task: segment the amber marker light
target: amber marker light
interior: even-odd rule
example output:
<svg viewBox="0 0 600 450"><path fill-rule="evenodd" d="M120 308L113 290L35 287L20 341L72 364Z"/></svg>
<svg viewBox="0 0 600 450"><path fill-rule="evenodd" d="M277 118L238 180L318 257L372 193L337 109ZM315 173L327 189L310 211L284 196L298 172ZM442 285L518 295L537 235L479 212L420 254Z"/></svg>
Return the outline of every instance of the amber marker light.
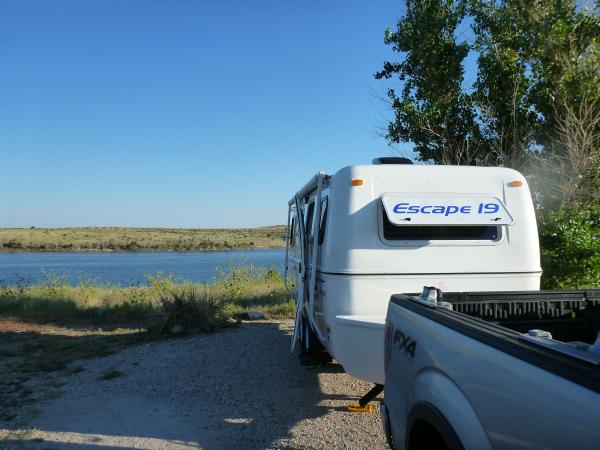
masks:
<svg viewBox="0 0 600 450"><path fill-rule="evenodd" d="M354 186L359 186L363 185L364 181L361 179L352 179L351 183L353 187Z"/></svg>
<svg viewBox="0 0 600 450"><path fill-rule="evenodd" d="M521 187L525 184L524 183L523 181L511 181L513 182L509 182L508 185L510 187Z"/></svg>

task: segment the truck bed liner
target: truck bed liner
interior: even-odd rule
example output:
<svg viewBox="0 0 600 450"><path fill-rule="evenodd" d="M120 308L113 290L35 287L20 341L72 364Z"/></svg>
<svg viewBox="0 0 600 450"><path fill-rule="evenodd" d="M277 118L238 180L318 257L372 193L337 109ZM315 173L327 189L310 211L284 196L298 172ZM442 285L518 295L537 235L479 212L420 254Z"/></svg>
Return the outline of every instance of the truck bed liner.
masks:
<svg viewBox="0 0 600 450"><path fill-rule="evenodd" d="M533 291L511 292L443 292L443 301L451 303L454 311L458 312L509 328L520 333L525 333L534 328L549 331L555 339L563 341L580 341L588 343L593 343L600 328L600 290L572 290L568 291Z"/></svg>

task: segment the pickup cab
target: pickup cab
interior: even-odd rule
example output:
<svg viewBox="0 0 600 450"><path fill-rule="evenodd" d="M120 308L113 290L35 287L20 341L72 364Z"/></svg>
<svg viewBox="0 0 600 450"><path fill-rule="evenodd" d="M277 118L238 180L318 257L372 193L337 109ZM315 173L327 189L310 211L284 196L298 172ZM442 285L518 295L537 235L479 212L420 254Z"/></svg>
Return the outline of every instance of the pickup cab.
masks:
<svg viewBox="0 0 600 450"><path fill-rule="evenodd" d="M472 292L442 293L434 288L426 288L421 295L410 294L394 295L390 298L385 325L385 399L381 409L384 427L390 447L398 449L600 449L600 290L578 291Z"/></svg>

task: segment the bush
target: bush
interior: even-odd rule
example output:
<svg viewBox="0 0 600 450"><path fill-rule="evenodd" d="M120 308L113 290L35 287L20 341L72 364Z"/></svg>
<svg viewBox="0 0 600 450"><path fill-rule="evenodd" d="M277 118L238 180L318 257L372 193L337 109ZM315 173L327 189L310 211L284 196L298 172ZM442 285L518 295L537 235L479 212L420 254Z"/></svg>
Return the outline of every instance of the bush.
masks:
<svg viewBox="0 0 600 450"><path fill-rule="evenodd" d="M578 288L591 287L600 285L600 207L596 205L580 206L559 209L548 214L539 221L539 226L542 269L543 267L542 285L543 289L566 288Z"/></svg>
<svg viewBox="0 0 600 450"><path fill-rule="evenodd" d="M236 322L232 319L232 305L221 297L209 295L208 292L201 293L194 285L182 285L173 287L166 293L160 296L160 300L163 310L162 316L158 324L154 328L162 334L167 333L177 334L184 332L212 332L231 325Z"/></svg>
<svg viewBox="0 0 600 450"><path fill-rule="evenodd" d="M2 244L4 248L11 249L21 249L23 246L21 242L15 240L11 240Z"/></svg>

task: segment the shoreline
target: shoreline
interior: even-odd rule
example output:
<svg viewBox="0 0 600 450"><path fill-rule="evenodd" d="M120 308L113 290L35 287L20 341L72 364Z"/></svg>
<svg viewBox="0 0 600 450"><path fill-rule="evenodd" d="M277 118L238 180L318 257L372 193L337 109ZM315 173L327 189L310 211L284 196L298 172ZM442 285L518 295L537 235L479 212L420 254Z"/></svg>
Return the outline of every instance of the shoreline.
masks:
<svg viewBox="0 0 600 450"><path fill-rule="evenodd" d="M205 249L155 249L148 248L132 249L96 249L92 248L72 249L68 250L62 249L10 249L0 248L0 254L12 254L35 253L122 253L205 253L225 251L258 250L285 250L285 245L281 246L242 246L233 248L229 247Z"/></svg>
<svg viewBox="0 0 600 450"><path fill-rule="evenodd" d="M0 228L0 253L18 253L59 252L63 253L92 252L201 252L233 250L247 250L277 248L285 248L286 226L278 225L272 227L225 229L130 228L115 227L111 228L42 228L18 229Z"/></svg>

